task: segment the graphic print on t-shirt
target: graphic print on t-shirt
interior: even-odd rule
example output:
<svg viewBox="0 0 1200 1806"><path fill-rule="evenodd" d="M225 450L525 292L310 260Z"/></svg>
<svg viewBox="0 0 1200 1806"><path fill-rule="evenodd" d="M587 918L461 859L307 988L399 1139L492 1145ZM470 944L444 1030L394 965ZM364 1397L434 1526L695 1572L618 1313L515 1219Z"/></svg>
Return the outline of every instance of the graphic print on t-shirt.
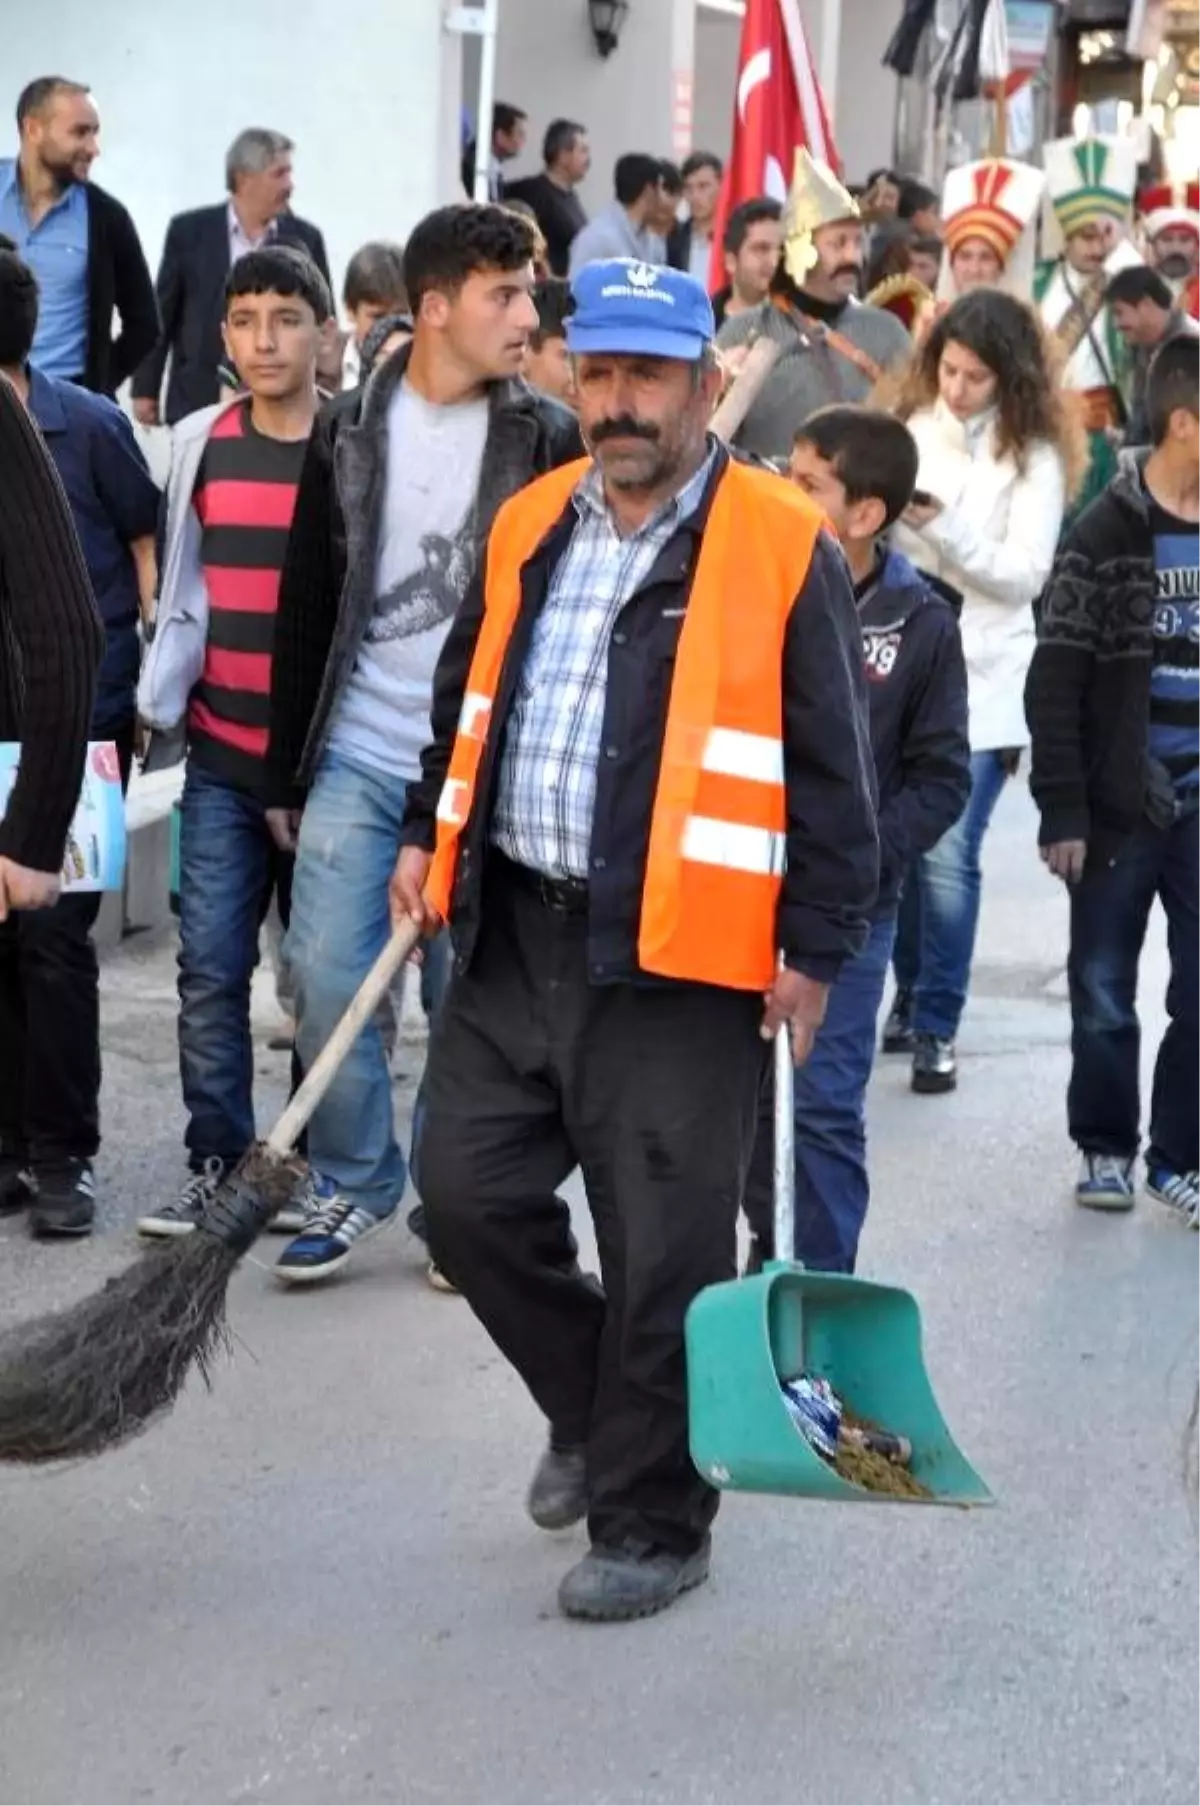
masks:
<svg viewBox="0 0 1200 1806"><path fill-rule="evenodd" d="M477 557L477 494L489 419L487 395L454 404L432 404L403 379L387 403L387 449L384 491L374 552L375 601L351 674L332 723L330 745L335 753L353 763L410 780L419 774L421 752L427 741L434 670L451 622L467 590Z"/></svg>
<svg viewBox="0 0 1200 1806"><path fill-rule="evenodd" d="M1177 788L1193 788L1200 770L1200 529L1155 505L1152 511L1156 580L1153 664L1151 679L1149 746L1150 754L1165 766Z"/></svg>
<svg viewBox="0 0 1200 1806"><path fill-rule="evenodd" d="M422 535L419 541L420 564L377 599L375 614L367 630L366 639L376 642L399 640L428 630L450 620L463 599L474 568L474 531L470 515L451 538L434 532Z"/></svg>

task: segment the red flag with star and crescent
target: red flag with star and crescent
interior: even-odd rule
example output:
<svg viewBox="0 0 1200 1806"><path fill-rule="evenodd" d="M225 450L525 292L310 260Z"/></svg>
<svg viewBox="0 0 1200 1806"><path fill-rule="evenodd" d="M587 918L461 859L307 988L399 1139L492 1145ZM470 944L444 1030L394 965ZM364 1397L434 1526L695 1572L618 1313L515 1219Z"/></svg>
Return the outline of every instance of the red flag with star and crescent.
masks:
<svg viewBox="0 0 1200 1806"><path fill-rule="evenodd" d="M788 197L796 148L804 146L815 160L840 172L840 164L797 0L747 0L740 46L731 150L714 222L709 288L714 292L725 283L722 241L727 216L742 202L764 195L782 202Z"/></svg>

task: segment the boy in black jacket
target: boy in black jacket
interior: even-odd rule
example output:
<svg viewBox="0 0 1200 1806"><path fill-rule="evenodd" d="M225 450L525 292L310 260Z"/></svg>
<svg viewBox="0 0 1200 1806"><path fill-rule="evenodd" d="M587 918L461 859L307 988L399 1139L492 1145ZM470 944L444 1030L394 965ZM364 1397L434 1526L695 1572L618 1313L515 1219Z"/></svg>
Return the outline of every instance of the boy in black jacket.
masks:
<svg viewBox="0 0 1200 1806"><path fill-rule="evenodd" d="M875 1027L894 941L899 890L904 872L914 857L932 847L959 817L970 792L966 676L958 628L949 604L935 595L903 555L885 549L879 540L911 500L919 460L909 429L888 414L864 407L837 404L810 415L795 439L790 475L822 506L841 542L852 575L863 630L872 746L877 774L880 886L869 938L864 950L841 968L810 1057L795 1077L796 1253L806 1266L821 1271L852 1272L869 1200L863 1104L874 1058ZM745 1207L755 1239L751 1267L769 1257L773 1246L771 1096L766 1090Z"/></svg>
<svg viewBox="0 0 1200 1806"><path fill-rule="evenodd" d="M1076 1201L1090 1208L1129 1210L1135 1199L1133 1172L1139 1137L1139 1027L1135 1004L1139 961L1151 908L1157 895L1167 917L1171 972L1167 1001L1170 1023L1157 1056L1147 1155L1147 1189L1195 1229L1198 1224L1198 884L1200 780L1200 586L1198 580L1200 441L1197 394L1200 342L1189 336L1168 340L1150 368L1145 401L1154 449L1126 460L1109 486L1079 518L1064 541L1044 599L1037 647L1026 685L1026 710L1032 737L1031 789L1041 813L1040 852L1050 871L1070 887L1071 933L1069 963L1073 1065L1068 1097L1069 1132L1083 1155Z"/></svg>

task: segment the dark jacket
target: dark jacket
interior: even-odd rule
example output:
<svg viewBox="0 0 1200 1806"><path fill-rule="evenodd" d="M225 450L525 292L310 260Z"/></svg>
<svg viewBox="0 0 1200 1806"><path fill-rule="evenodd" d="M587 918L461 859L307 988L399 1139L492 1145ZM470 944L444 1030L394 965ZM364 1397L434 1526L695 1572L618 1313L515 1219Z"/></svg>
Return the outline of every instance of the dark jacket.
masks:
<svg viewBox="0 0 1200 1806"><path fill-rule="evenodd" d="M0 854L39 872L59 870L67 833L78 800L84 766L96 671L105 641L63 488L41 437L12 386L0 378L0 682L0 741L20 741L23 755L7 806L0 806Z"/></svg>
<svg viewBox="0 0 1200 1806"><path fill-rule="evenodd" d="M783 676L787 858L778 922L779 943L788 964L826 982L862 946L877 887L878 849L860 631L845 563L835 541L822 532L786 631ZM598 764L591 850L588 950L589 972L596 983L624 982L639 975L636 953L646 858L676 650L712 497L729 461L722 448L706 493L696 511L678 526L644 581L617 616L610 642L602 743L617 750ZM521 606L502 666L471 814L460 844L453 904L453 941L460 970L471 960L482 916L489 827L504 727L536 619L545 601L554 568L566 550L577 516L572 502L523 568ZM431 744L423 754L421 778L409 791L401 842L433 849L437 803L448 765L483 609L483 583L477 577L451 629L438 666L434 690Z"/></svg>
<svg viewBox="0 0 1200 1806"><path fill-rule="evenodd" d="M1108 860L1143 821L1155 783L1147 748L1156 582L1149 499L1141 481L1144 453L1126 458L1108 488L1080 515L1065 536L1041 602L1037 645L1026 682L1025 707L1032 740L1031 789L1041 814L1040 843L1086 840L1091 857Z"/></svg>
<svg viewBox="0 0 1200 1806"><path fill-rule="evenodd" d="M29 409L40 429L64 487L108 645L98 679L92 729L94 738L106 739L133 721L140 659L138 576L130 544L156 534L160 496L126 415L113 401L29 368Z"/></svg>
<svg viewBox="0 0 1200 1806"><path fill-rule="evenodd" d="M311 782L335 712L353 669L376 602L376 559L386 485L389 404L408 364L410 346L381 364L364 387L337 397L318 415L303 466L281 580L272 669L271 726L267 771L268 797L279 806L297 803ZM582 453L582 444L573 414L518 380L498 382L491 388L490 415L475 512L481 549L500 504L534 477Z"/></svg>
<svg viewBox="0 0 1200 1806"><path fill-rule="evenodd" d="M905 557L892 550L882 555L875 574L858 592L870 710L870 728L879 799L880 881L876 918L894 909L905 872L914 857L932 848L959 817L971 792L966 673L959 632L951 607L932 591Z"/></svg>
<svg viewBox="0 0 1200 1806"><path fill-rule="evenodd" d="M522 200L533 209L547 247L547 259L552 274L565 279L569 272L569 250L574 238L587 222L587 215L575 190L562 188L543 172L535 176L514 181L505 185L505 200Z"/></svg>
<svg viewBox="0 0 1200 1806"><path fill-rule="evenodd" d="M692 224L689 219L675 225L668 234L666 240L666 260L668 267L687 272L689 266L692 232Z"/></svg>
<svg viewBox="0 0 1200 1806"><path fill-rule="evenodd" d="M140 399L159 399L168 354L171 361L164 417L168 424L219 400L218 368L223 356L221 329L224 312L224 286L231 266L227 202L177 215L169 223L157 279L161 333L134 376L133 395ZM272 242L306 250L329 282L329 268L321 231L303 219L287 214L280 217Z"/></svg>
<svg viewBox="0 0 1200 1806"><path fill-rule="evenodd" d="M88 333L84 387L112 396L152 348L158 335L158 315L152 281L133 220L125 207L94 182L88 182ZM121 320L118 336L113 338L114 310Z"/></svg>

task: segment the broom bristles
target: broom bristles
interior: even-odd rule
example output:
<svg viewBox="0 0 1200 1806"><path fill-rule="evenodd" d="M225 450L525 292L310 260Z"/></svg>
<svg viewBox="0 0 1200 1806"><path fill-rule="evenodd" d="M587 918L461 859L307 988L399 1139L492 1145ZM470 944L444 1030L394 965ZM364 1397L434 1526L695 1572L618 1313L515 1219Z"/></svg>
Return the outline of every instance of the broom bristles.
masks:
<svg viewBox="0 0 1200 1806"><path fill-rule="evenodd" d="M193 1367L208 1386L217 1355L229 1351L224 1309L229 1280L242 1255L277 1207L290 1182L273 1158L255 1150L221 1191L202 1228L168 1247L150 1250L97 1292L72 1306L14 1327L0 1341L0 1462L34 1464L94 1455L141 1432L175 1401Z"/></svg>

